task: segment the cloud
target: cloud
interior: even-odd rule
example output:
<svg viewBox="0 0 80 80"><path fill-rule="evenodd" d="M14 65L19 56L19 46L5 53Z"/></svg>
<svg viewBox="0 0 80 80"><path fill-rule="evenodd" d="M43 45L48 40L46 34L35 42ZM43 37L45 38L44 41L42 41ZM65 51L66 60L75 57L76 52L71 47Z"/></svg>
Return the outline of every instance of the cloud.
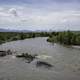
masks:
<svg viewBox="0 0 80 80"><path fill-rule="evenodd" d="M4 10L4 8L0 7L0 12Z"/></svg>
<svg viewBox="0 0 80 80"><path fill-rule="evenodd" d="M11 8L10 10L9 8L9 13L16 17L17 16L18 16L17 10L15 8Z"/></svg>
<svg viewBox="0 0 80 80"><path fill-rule="evenodd" d="M41 29L48 29L46 30L51 29L67 29L63 26L69 27L71 29L75 29L74 25L75 26L78 26L75 28L79 29L80 24L79 20L80 22L80 11L76 10L62 10L60 11L56 10L58 11L51 10L51 11L49 10L45 11L47 10L35 9L37 8L25 7L17 6L13 7L15 6L11 6L7 8L6 7L2 9L1 8L0 15L0 27L4 27L3 26L6 28L7 27L13 29L17 29L15 28L20 29L34 29L32 30Z"/></svg>

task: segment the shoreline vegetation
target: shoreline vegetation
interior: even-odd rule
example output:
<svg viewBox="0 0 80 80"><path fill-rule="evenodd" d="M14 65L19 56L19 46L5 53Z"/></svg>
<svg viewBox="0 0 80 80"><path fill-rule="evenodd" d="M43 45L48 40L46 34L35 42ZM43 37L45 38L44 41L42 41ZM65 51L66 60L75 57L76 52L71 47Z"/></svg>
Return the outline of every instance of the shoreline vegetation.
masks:
<svg viewBox="0 0 80 80"><path fill-rule="evenodd" d="M28 33L20 32L0 32L0 44L6 43L7 42L19 40L23 40L29 38L42 37L48 37L49 35L49 33L47 32L26 32Z"/></svg>
<svg viewBox="0 0 80 80"><path fill-rule="evenodd" d="M66 31L62 32L53 32L49 37L47 40L49 42L53 43L57 43L65 45L71 46L75 45L73 46L77 45L75 46L80 46L80 32Z"/></svg>
<svg viewBox="0 0 80 80"><path fill-rule="evenodd" d="M19 40L23 40L29 38L42 37L48 37L47 41L53 43L57 43L65 45L78 45L79 47L80 43L80 31L71 31L67 30L69 31L55 32L26 32L28 33L20 32L0 32L0 44L6 43L7 42Z"/></svg>
<svg viewBox="0 0 80 80"><path fill-rule="evenodd" d="M6 43L7 42L19 40L23 40L29 38L42 37L48 37L47 41L53 43L57 43L70 46L72 45L76 45L79 46L80 44L80 31L71 31L67 30L69 31L55 32L26 32L28 33L21 32L0 32L0 44Z"/></svg>

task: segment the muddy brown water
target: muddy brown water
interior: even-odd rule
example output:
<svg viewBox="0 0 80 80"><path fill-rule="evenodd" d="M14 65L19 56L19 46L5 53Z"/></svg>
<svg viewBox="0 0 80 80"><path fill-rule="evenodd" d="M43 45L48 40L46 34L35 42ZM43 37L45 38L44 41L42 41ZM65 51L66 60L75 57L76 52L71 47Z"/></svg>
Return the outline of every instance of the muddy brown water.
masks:
<svg viewBox="0 0 80 80"><path fill-rule="evenodd" d="M47 63L49 63L53 65L53 68L52 69L48 69L43 67L36 67L35 64L36 60L35 60L29 64L28 63L27 64L25 60L16 58L14 55L9 55L5 57L0 57L0 80L80 80L80 50L78 49L73 48L69 47L65 47L61 45L57 44L52 44L46 41L47 38L43 37L44 38L38 37L40 38L34 38L23 40L14 41L5 43L5 44L0 45L0 50L6 50L10 49L11 50L17 54L20 54L24 52L24 53L27 52L31 54L35 54L49 56L49 58L44 59L42 58L38 60L49 62Z"/></svg>

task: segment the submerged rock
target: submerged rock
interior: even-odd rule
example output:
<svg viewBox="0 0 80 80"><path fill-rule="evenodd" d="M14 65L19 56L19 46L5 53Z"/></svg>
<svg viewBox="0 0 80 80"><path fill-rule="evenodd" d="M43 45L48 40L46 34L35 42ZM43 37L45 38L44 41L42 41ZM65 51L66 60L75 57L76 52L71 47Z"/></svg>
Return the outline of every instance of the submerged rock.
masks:
<svg viewBox="0 0 80 80"><path fill-rule="evenodd" d="M0 57L3 57L7 55L11 55L12 54L11 50L6 50L8 51L0 51Z"/></svg>
<svg viewBox="0 0 80 80"><path fill-rule="evenodd" d="M12 55L12 51L10 50L5 51L7 52L7 55Z"/></svg>
<svg viewBox="0 0 80 80"><path fill-rule="evenodd" d="M54 66L50 64L50 63L42 61L37 61L36 66L37 67L43 67L41 66L48 68L52 68Z"/></svg>
<svg viewBox="0 0 80 80"><path fill-rule="evenodd" d="M27 53L23 53L20 55L16 55L16 57L20 58L24 58L28 61L25 62L29 63L33 61L36 57L35 56L37 55L32 55Z"/></svg>
<svg viewBox="0 0 80 80"><path fill-rule="evenodd" d="M0 57L2 57L6 56L6 51L0 51Z"/></svg>

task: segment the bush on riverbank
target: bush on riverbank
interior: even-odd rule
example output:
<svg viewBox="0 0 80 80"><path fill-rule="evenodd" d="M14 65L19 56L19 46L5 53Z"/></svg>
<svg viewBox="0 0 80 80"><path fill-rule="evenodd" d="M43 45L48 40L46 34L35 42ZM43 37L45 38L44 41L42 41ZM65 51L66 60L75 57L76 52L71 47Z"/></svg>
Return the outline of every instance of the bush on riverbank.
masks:
<svg viewBox="0 0 80 80"><path fill-rule="evenodd" d="M65 31L63 32L57 32L56 36L55 34L54 34L50 36L49 37L47 40L47 41L52 42L57 42L61 44L72 45L80 45L80 33L77 33L77 34L73 32L69 31Z"/></svg>

